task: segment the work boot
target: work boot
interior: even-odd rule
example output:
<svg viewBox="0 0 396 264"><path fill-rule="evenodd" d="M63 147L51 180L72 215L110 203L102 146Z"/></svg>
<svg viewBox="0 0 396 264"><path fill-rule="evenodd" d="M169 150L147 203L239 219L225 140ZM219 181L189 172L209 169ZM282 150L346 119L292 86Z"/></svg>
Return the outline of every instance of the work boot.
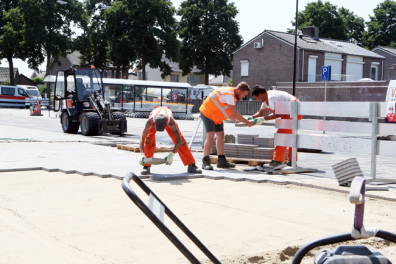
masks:
<svg viewBox="0 0 396 264"><path fill-rule="evenodd" d="M141 170L141 175L146 175L150 174L150 167L148 166L144 166L142 172Z"/></svg>
<svg viewBox="0 0 396 264"><path fill-rule="evenodd" d="M189 173L202 174L202 170L198 170L198 168L194 162L193 164L189 164L188 167L188 168L187 172Z"/></svg>
<svg viewBox="0 0 396 264"><path fill-rule="evenodd" d="M231 163L228 162L225 157L219 157L218 160L217 164L217 168L234 168L235 166L235 164Z"/></svg>
<svg viewBox="0 0 396 264"><path fill-rule="evenodd" d="M289 161L287 162L287 166L292 167L292 163L293 162Z"/></svg>
<svg viewBox="0 0 396 264"><path fill-rule="evenodd" d="M269 163L270 168L271 167L275 167L282 164L282 162L273 160Z"/></svg>
<svg viewBox="0 0 396 264"><path fill-rule="evenodd" d="M207 170L213 170L213 168L210 164L210 160L209 156L207 156L203 158L202 161L202 169Z"/></svg>

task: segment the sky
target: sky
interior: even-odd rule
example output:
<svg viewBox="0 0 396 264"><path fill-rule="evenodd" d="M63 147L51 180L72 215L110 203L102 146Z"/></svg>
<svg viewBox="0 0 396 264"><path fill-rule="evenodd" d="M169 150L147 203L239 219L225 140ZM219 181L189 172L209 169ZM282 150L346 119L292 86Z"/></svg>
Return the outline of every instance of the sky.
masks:
<svg viewBox="0 0 396 264"><path fill-rule="evenodd" d="M250 40L266 29L271 30L286 32L287 29L292 27L291 21L294 20L296 9L296 0L291 0L229 0L229 2L233 2L239 12L236 18L239 24L240 30L239 34L243 37L244 43ZM330 0L331 4L346 8L353 12L357 15L364 18L365 21L369 21L369 15L373 15L373 9L385 0ZM30 77L34 70L28 68L27 63L24 62L18 59L13 59L14 67L18 68L20 74L23 74ZM298 10L302 11L309 2L314 2L311 0L300 0L298 3ZM171 0L174 6L178 9L182 0ZM1 67L8 67L8 60L2 60L0 66ZM45 64L43 64L39 68L45 71ZM78 28L76 31L78 35L83 33Z"/></svg>

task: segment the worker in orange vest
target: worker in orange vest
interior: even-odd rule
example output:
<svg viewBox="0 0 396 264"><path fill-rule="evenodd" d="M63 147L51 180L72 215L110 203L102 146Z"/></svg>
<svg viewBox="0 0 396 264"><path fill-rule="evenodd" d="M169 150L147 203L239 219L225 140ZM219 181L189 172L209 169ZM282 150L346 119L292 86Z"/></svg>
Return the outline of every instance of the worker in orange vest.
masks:
<svg viewBox="0 0 396 264"><path fill-rule="evenodd" d="M229 163L226 159L224 153L224 130L223 121L229 118L235 122L239 121L245 123L250 127L254 125L253 121L249 121L237 112L236 107L236 101L242 99L249 93L250 89L249 85L245 82L240 82L236 88L232 87L219 89L214 90L204 101L200 108L201 118L206 130L206 140L204 144L204 155L202 167L205 170L213 170L213 168L210 164L209 156L215 134L217 138L216 148L217 147L218 157L217 168L231 168L235 167L235 164Z"/></svg>
<svg viewBox="0 0 396 264"><path fill-rule="evenodd" d="M177 124L169 107L160 107L156 106L152 111L146 124L140 140L140 154L139 163L144 166L141 175L145 175L150 174L150 164L144 164L144 160L154 156L156 146L155 141L155 136L156 132L163 132L165 129L175 145L172 151L165 158L167 165L172 165L174 155L178 152L184 166L188 166L188 172L200 174L202 171L198 169L195 163L195 160L182 134L179 129Z"/></svg>
<svg viewBox="0 0 396 264"><path fill-rule="evenodd" d="M261 101L262 103L261 109L255 114L251 117L248 117L248 119L255 119L255 125L260 125L266 120L272 120L280 117L282 119L291 119L290 115L285 115L275 114L275 102L286 102L299 101L296 97L284 91L272 90L267 91L264 87L257 85L253 89L252 95L257 101ZM269 165L270 166L274 167L284 163L285 159L285 155L287 147L281 146L275 146L273 158ZM276 133L292 134L292 129L278 129ZM292 153L292 148L289 148L288 157L288 161L287 165L291 167ZM264 117L265 113L269 109L272 114ZM302 119L302 115L298 115L297 117L298 121Z"/></svg>

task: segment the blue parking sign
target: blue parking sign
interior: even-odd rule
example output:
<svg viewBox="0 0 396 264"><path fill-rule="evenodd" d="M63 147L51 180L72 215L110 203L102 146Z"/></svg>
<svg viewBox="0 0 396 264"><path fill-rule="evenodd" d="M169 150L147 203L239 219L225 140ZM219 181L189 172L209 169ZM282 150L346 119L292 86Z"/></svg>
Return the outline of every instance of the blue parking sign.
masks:
<svg viewBox="0 0 396 264"><path fill-rule="evenodd" d="M322 76L321 80L324 81L330 81L331 79L331 67L330 65L328 66L322 66L322 71L321 76Z"/></svg>

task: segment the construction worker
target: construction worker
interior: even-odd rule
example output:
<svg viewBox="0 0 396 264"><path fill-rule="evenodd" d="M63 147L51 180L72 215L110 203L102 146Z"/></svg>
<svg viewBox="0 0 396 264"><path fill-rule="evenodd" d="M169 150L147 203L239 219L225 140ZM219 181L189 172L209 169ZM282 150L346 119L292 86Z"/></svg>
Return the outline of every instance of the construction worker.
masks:
<svg viewBox="0 0 396 264"><path fill-rule="evenodd" d="M144 159L153 157L156 148L155 137L156 132L163 132L165 128L175 145L172 151L165 158L167 165L172 165L174 155L178 152L180 157L183 162L184 166L188 166L187 172L191 173L195 173L199 174L203 172L198 169L195 163L195 160L182 134L179 129L177 124L169 107L160 107L156 106L152 111L146 124L140 140L140 151L141 155L139 159L139 163L144 166L141 175L145 175L150 174L150 164L144 164Z"/></svg>
<svg viewBox="0 0 396 264"><path fill-rule="evenodd" d="M267 91L264 87L257 85L253 89L252 95L257 101L261 101L262 105L259 111L251 117L248 117L249 120L254 119L256 125L260 125L266 120L272 120L280 117L282 119L291 119L290 115L282 115L274 113L275 109L275 102L286 102L299 101L296 97L286 92L282 91L277 91L271 90ZM285 159L285 155L287 147L281 146L275 146L273 158L269 165L273 167L284 163ZM292 129L278 129L276 133L292 134ZM292 148L289 148L288 157L288 161L287 165L291 167ZM269 115L264 117L264 116L268 108L272 114ZM298 119L301 120L302 119L302 115L298 115Z"/></svg>
<svg viewBox="0 0 396 264"><path fill-rule="evenodd" d="M253 121L249 121L237 112L236 107L236 101L240 100L246 96L250 90L250 88L246 82L240 82L236 88L232 87L219 89L214 90L204 101L200 108L201 118L206 130L206 140L204 144L204 155L202 167L205 170L213 170L213 168L210 164L209 156L214 138L215 134L217 138L216 148L217 148L218 157L217 168L231 168L235 167L235 164L229 163L226 159L224 153L224 130L223 121L229 118L235 122L239 121L245 123L250 127L254 125Z"/></svg>

